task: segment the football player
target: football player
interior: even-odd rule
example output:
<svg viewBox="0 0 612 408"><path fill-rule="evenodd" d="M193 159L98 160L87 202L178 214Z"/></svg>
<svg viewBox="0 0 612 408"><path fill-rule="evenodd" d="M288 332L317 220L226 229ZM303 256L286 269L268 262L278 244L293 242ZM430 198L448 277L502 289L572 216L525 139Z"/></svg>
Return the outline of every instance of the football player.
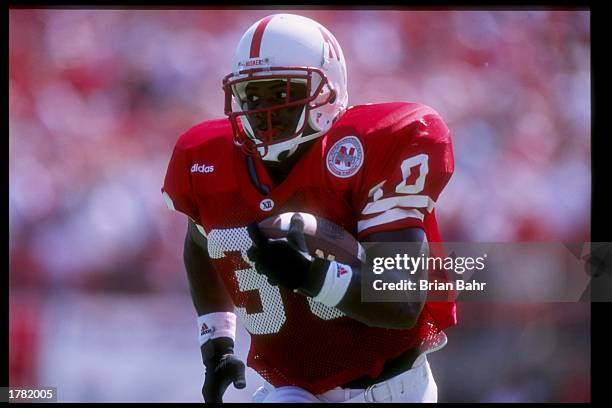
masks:
<svg viewBox="0 0 612 408"><path fill-rule="evenodd" d="M450 131L436 111L422 104L402 102L348 106L346 65L342 49L330 31L312 19L290 14L274 14L257 21L243 34L235 52L232 72L223 79L226 118L205 121L188 130L176 142L162 189L168 207L189 216L184 246L184 260L198 321L203 362L206 368L203 392L205 402L221 402L228 385L245 388L245 365L233 353L237 316L250 334L252 342L246 362L266 380L252 398L258 402L436 402L438 391L425 355L447 344L443 330L456 323L455 303L419 301L407 302L362 302L360 295L361 267L307 256L299 218L293 217L287 239L270 241L258 229L256 223L272 215L290 211L308 212L338 224L363 242L441 242L433 207L454 170ZM398 271L386 281L410 279L408 272Z"/></svg>

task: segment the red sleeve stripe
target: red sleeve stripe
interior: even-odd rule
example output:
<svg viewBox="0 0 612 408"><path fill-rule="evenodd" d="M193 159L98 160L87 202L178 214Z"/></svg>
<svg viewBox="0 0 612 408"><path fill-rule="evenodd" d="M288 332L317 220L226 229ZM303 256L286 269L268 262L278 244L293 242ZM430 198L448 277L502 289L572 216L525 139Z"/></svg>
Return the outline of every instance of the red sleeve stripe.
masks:
<svg viewBox="0 0 612 408"><path fill-rule="evenodd" d="M267 25L271 20L275 16L269 16L261 20L256 29L253 36L250 49L250 53L249 58L255 58L259 57L262 39L265 29Z"/></svg>
<svg viewBox="0 0 612 408"><path fill-rule="evenodd" d="M372 226L366 229L359 231L357 235L357 240L361 241L366 237L374 233L380 232L384 232L393 231L406 228L418 228L423 229L426 233L430 242L429 235L427 227L425 223L416 218L412 218L408 217L391 223Z"/></svg>

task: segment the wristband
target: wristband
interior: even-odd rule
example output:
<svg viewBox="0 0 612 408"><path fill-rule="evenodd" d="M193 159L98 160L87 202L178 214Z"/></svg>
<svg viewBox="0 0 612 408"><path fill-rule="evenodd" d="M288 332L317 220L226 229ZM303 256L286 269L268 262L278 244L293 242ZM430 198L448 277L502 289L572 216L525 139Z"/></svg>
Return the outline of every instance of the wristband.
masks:
<svg viewBox="0 0 612 408"><path fill-rule="evenodd" d="M199 342L201 346L209 340L221 337L228 337L235 341L236 321L236 314L229 312L215 312L199 316L197 320L199 335Z"/></svg>
<svg viewBox="0 0 612 408"><path fill-rule="evenodd" d="M353 273L352 268L348 265L342 264L332 260L327 271L323 285L318 295L317 295L312 299L331 307L335 307L343 298L350 284Z"/></svg>

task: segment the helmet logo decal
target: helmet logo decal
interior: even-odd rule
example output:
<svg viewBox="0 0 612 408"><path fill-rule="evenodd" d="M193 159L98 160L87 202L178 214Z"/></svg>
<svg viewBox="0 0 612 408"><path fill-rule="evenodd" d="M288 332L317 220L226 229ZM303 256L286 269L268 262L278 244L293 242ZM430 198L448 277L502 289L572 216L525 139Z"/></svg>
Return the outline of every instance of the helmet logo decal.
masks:
<svg viewBox="0 0 612 408"><path fill-rule="evenodd" d="M264 31L267 25L271 20L274 16L273 15L265 18L261 21L254 32L251 44L249 58L255 58L259 57L262 39L263 37Z"/></svg>
<svg viewBox="0 0 612 408"><path fill-rule="evenodd" d="M326 159L327 168L334 176L341 178L347 178L357 173L362 165L364 160L364 154L362 145L358 138L354 136L346 136L335 143L328 152Z"/></svg>

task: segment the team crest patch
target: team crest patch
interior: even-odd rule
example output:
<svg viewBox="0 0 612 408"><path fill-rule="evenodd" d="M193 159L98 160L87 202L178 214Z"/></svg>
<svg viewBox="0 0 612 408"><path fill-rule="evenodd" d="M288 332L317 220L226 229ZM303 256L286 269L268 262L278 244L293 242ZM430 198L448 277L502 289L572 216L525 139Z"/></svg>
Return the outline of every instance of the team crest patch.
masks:
<svg viewBox="0 0 612 408"><path fill-rule="evenodd" d="M337 177L342 178L347 178L356 174L362 165L364 157L363 148L358 138L354 136L347 136L336 142L328 152L326 160L328 170Z"/></svg>

